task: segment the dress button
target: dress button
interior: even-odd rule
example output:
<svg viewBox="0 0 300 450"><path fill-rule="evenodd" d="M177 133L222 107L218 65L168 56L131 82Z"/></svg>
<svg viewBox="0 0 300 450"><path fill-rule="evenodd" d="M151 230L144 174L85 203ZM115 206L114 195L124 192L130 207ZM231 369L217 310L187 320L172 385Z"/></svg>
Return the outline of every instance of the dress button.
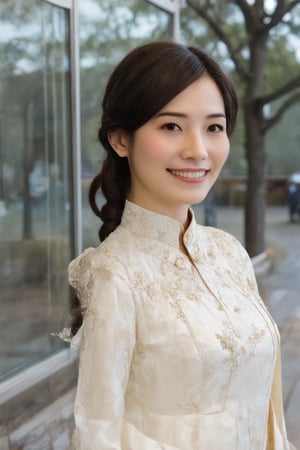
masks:
<svg viewBox="0 0 300 450"><path fill-rule="evenodd" d="M185 263L183 258L177 258L175 261L175 266L180 269L185 269Z"/></svg>

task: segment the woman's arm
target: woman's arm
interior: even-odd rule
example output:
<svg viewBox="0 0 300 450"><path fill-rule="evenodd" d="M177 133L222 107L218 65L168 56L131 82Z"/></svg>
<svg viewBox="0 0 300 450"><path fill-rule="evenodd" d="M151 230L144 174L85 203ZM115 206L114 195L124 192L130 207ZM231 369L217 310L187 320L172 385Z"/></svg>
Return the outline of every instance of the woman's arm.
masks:
<svg viewBox="0 0 300 450"><path fill-rule="evenodd" d="M117 273L113 274L109 267L109 262L103 261L95 267L90 262L83 260L70 264L70 283L75 286L78 295L85 309L84 321L82 327L79 331L80 341L80 354L79 373L75 405L75 420L74 449L79 450L121 450L120 440L124 408L124 399L135 342L135 311L134 304L130 289L123 278ZM82 273L82 284L80 279Z"/></svg>

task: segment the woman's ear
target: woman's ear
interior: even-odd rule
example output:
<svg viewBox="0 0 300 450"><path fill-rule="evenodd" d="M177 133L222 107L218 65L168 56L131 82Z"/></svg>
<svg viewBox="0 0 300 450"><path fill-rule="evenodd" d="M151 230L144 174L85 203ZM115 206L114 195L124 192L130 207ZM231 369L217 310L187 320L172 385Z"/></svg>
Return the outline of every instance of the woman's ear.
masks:
<svg viewBox="0 0 300 450"><path fill-rule="evenodd" d="M108 133L108 140L111 146L120 157L127 157L129 153L129 141L128 137L125 133L125 132L120 129L114 131L110 133Z"/></svg>

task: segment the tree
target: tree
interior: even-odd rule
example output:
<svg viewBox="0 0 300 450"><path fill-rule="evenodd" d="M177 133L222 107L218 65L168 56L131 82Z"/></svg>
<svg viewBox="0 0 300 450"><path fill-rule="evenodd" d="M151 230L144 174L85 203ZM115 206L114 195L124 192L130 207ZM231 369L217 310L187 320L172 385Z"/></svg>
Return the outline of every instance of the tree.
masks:
<svg viewBox="0 0 300 450"><path fill-rule="evenodd" d="M265 200L267 165L266 148L266 133L277 124L284 114L291 106L300 101L300 72L295 50L290 37L299 35L300 27L300 0L278 0L272 3L265 0L228 0L221 3L217 0L186 0L187 5L195 11L199 17L203 20L218 39L215 45L223 44L221 52L226 48L226 57L230 57L235 73L242 85L241 100L243 115L245 148L247 164L247 189L245 211L245 245L250 255L255 256L265 250ZM273 75L274 70L274 57L277 53L276 64L285 69L285 78L276 79ZM292 70L287 73L284 60L288 57L293 59ZM278 53L279 48L284 48L284 52Z"/></svg>
<svg viewBox="0 0 300 450"><path fill-rule="evenodd" d="M47 219L46 210L52 211L59 204L62 211L66 211L57 198L69 195L66 188L61 196L56 195L62 190L62 179L67 180L69 175L69 169L67 149L69 149L69 86L68 81L70 76L66 45L68 45L68 27L64 20L60 20L53 7L45 2L27 1L26 5L15 0L0 0L0 24L3 35L0 45L0 155L1 162L0 179L0 202L2 196L7 205L20 201L23 218L21 239L30 239L36 235L36 229L32 215L37 213ZM49 214L53 218L58 224L57 215ZM53 227L46 232L55 232ZM46 214L40 213L43 208ZM43 226L43 232L48 228ZM61 18L64 13L61 9ZM15 221L19 226L20 221Z"/></svg>

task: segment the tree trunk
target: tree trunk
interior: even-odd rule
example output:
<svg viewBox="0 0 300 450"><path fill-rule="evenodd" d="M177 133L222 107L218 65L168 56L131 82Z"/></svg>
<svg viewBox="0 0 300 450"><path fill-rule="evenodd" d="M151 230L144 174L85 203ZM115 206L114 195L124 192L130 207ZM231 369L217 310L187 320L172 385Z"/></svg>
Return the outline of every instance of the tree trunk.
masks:
<svg viewBox="0 0 300 450"><path fill-rule="evenodd" d="M266 181L266 165L265 138L263 128L264 115L262 107L259 101L263 92L263 85L264 71L266 60L267 38L267 33L260 33L257 31L250 44L250 62L249 69L250 75L248 79L244 104L245 142L247 162L248 162L248 175L245 211L245 245L247 250L251 257L255 256L261 253L265 250L265 203Z"/></svg>
<svg viewBox="0 0 300 450"><path fill-rule="evenodd" d="M258 115L253 114L253 103L246 103L244 109L244 116L246 135L246 150L248 165L248 176L246 196L245 215L245 245L249 254L252 258L265 250L265 207L266 179L266 157L264 145L264 135L261 128L261 124Z"/></svg>

